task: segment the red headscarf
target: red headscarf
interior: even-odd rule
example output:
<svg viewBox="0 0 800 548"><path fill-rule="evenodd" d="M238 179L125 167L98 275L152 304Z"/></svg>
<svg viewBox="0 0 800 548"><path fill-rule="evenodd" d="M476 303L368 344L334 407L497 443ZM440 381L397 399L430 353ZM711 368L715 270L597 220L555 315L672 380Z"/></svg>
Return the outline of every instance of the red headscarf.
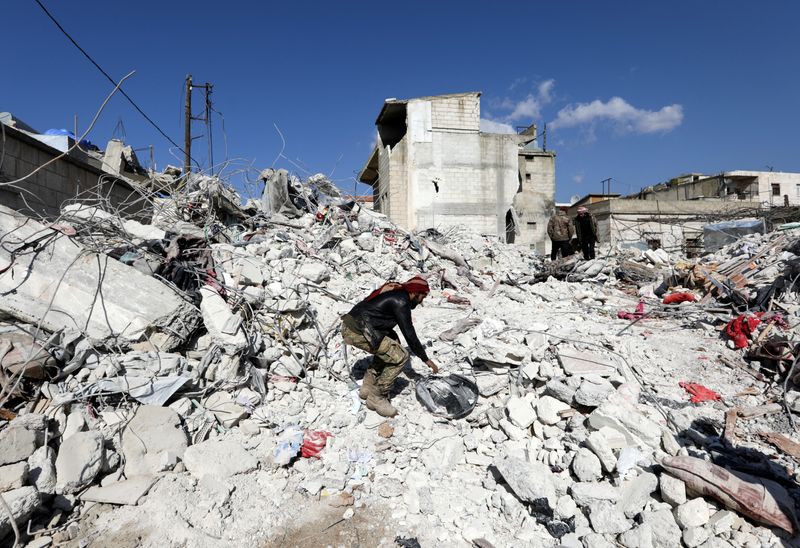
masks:
<svg viewBox="0 0 800 548"><path fill-rule="evenodd" d="M415 276L404 283L392 282L388 282L384 284L379 288L373 291L364 301L369 301L381 294L385 292L400 289L405 289L409 294L416 293L427 295L429 294L430 290L427 280L420 276Z"/></svg>

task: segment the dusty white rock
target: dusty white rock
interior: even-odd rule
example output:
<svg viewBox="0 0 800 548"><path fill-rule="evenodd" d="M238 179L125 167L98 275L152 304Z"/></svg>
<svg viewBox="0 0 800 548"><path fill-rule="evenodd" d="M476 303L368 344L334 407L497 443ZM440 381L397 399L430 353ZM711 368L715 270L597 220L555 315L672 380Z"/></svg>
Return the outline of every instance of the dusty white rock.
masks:
<svg viewBox="0 0 800 548"><path fill-rule="evenodd" d="M89 488L86 492L81 495L80 500L119 505L136 505L143 496L145 496L157 480L157 476L133 476L135 477L112 483L106 486L94 486Z"/></svg>
<svg viewBox="0 0 800 548"><path fill-rule="evenodd" d="M687 499L686 492L686 487L683 481L668 474L664 473L659 477L659 482L661 497L663 501L668 503L673 506L677 506L685 503Z"/></svg>
<svg viewBox="0 0 800 548"><path fill-rule="evenodd" d="M370 252L374 251L375 247L375 239L371 232L364 232L359 235L356 240L357 245L363 250Z"/></svg>
<svg viewBox="0 0 800 548"><path fill-rule="evenodd" d="M567 404L572 404L576 392L579 385L572 381L575 379L579 382L581 380L570 376L569 378L553 379L549 380L546 384L545 393Z"/></svg>
<svg viewBox="0 0 800 548"><path fill-rule="evenodd" d="M527 399L520 397L511 397L506 405L506 411L511 422L516 426L523 429L529 428L536 419L537 415L535 410L531 404Z"/></svg>
<svg viewBox="0 0 800 548"><path fill-rule="evenodd" d="M536 405L536 410L539 421L546 425L553 425L558 423L561 419L558 413L570 408L568 405L550 396L544 396L540 397Z"/></svg>
<svg viewBox="0 0 800 548"><path fill-rule="evenodd" d="M711 516L706 526L712 531L714 535L718 535L729 532L731 529L737 516L734 512L727 510L720 510Z"/></svg>
<svg viewBox="0 0 800 548"><path fill-rule="evenodd" d="M612 428L625 436L628 445L646 448L660 448L661 432L660 426L646 417L621 394L615 392L610 394L604 402L590 414L588 420L590 424L595 430L605 426Z"/></svg>
<svg viewBox="0 0 800 548"><path fill-rule="evenodd" d="M223 391L215 391L203 401L203 406L211 412L223 427L230 428L237 425L241 419L249 416L249 412L242 406L236 403L233 397L229 392Z"/></svg>
<svg viewBox="0 0 800 548"><path fill-rule="evenodd" d="M614 502L618 500L620 495L619 489L609 483L603 482L579 482L571 485L570 490L573 499L579 507L587 506L604 501L610 501Z"/></svg>
<svg viewBox="0 0 800 548"><path fill-rule="evenodd" d="M582 482L592 482L602 477L602 470L600 461L596 455L590 450L586 448L579 448L572 462L572 470L576 477Z"/></svg>
<svg viewBox="0 0 800 548"><path fill-rule="evenodd" d="M67 417L66 425L62 436L62 440L66 440L74 434L86 430L86 421L82 412L77 409L73 409Z"/></svg>
<svg viewBox="0 0 800 548"><path fill-rule="evenodd" d="M608 473L615 471L617 460L610 446L606 437L602 431L596 431L590 433L586 440L586 443L589 449L598 457L603 468Z"/></svg>
<svg viewBox="0 0 800 548"><path fill-rule="evenodd" d="M709 531L703 527L689 527L683 531L683 535L682 536L684 544L689 548L694 548L705 542L709 537ZM760 548L761 544L759 542L758 547Z"/></svg>
<svg viewBox="0 0 800 548"><path fill-rule="evenodd" d="M690 527L699 527L704 525L709 521L710 517L707 503L702 497L697 497L677 507L674 512L676 521L683 530Z"/></svg>
<svg viewBox="0 0 800 548"><path fill-rule="evenodd" d="M620 508L627 518L632 518L642 511L650 498L650 494L654 492L658 485L658 479L654 474L646 472L634 478L623 483L621 487L619 504Z"/></svg>
<svg viewBox="0 0 800 548"><path fill-rule="evenodd" d="M204 286L199 290L202 298L200 307L204 324L214 342L224 348L228 354L234 354L247 347L247 340L242 325L243 318L240 314L232 312L225 300L215 291L208 286Z"/></svg>
<svg viewBox="0 0 800 548"><path fill-rule="evenodd" d="M56 487L56 469L55 465L56 455L55 450L47 446L42 446L35 451L28 459L28 481L35 486L40 493L49 494L54 494Z"/></svg>
<svg viewBox="0 0 800 548"><path fill-rule="evenodd" d="M63 494L73 493L92 483L102 468L105 454L103 436L96 431L77 432L61 443L56 461L56 492Z"/></svg>
<svg viewBox="0 0 800 548"><path fill-rule="evenodd" d="M404 490L404 485L400 480L389 477L381 477L376 480L374 487L376 493L382 497L389 498L397 497L403 494Z"/></svg>
<svg viewBox="0 0 800 548"><path fill-rule="evenodd" d="M25 486L20 488L9 491L2 494L3 498L8 506L9 506L17 524L22 529L22 523L29 518L40 503L40 499L39 494L35 488L31 486ZM0 539L12 531L12 526L7 511L0 511Z"/></svg>
<svg viewBox="0 0 800 548"><path fill-rule="evenodd" d="M631 528L632 524L618 508L614 503L606 501L601 501L589 506L589 517L591 525L595 532L605 534L617 534L625 532Z"/></svg>
<svg viewBox="0 0 800 548"><path fill-rule="evenodd" d="M522 459L514 457L507 457L495 460L495 466L516 495L522 501L538 504L545 500L551 509L557 503L553 474L548 466L537 462L528 462Z"/></svg>
<svg viewBox="0 0 800 548"><path fill-rule="evenodd" d="M29 470L27 462L20 462L0 467L0 493L22 487L27 479Z"/></svg>
<svg viewBox="0 0 800 548"><path fill-rule="evenodd" d="M650 523L644 523L636 527L623 533L619 536L618 540L621 545L626 548L654 548L652 527Z"/></svg>
<svg viewBox="0 0 800 548"><path fill-rule="evenodd" d="M188 445L187 437L181 425L180 417L174 410L168 407L164 407L145 405L138 408L133 418L128 424L122 434L122 452L125 458L125 474L129 477L155 474L163 469L163 454L170 454L179 459L183 457Z"/></svg>
<svg viewBox="0 0 800 548"><path fill-rule="evenodd" d="M608 540L610 536L595 532L586 534L578 543L576 546L579 548L617 548L617 545Z"/></svg>
<svg viewBox="0 0 800 548"><path fill-rule="evenodd" d="M233 440L210 440L191 446L184 452L183 460L187 470L194 476L199 479L207 475L219 480L223 480L238 474L242 474L256 469L258 465L257 459L249 453L237 442Z"/></svg>
<svg viewBox="0 0 800 548"><path fill-rule="evenodd" d="M592 407L597 407L603 403L610 393L614 392L614 387L608 380L598 377L584 378L574 395L575 402L581 405Z"/></svg>
<svg viewBox="0 0 800 548"><path fill-rule="evenodd" d="M37 435L35 431L18 426L13 425L0 432L0 466L14 463L26 460L37 449Z"/></svg>
<svg viewBox="0 0 800 548"><path fill-rule="evenodd" d="M652 531L653 548L673 548L680 545L682 532L680 528L676 522L672 512L666 509L644 513L642 514L643 523L651 525Z"/></svg>
<svg viewBox="0 0 800 548"><path fill-rule="evenodd" d="M555 515L560 519L565 520L575 516L577 510L577 506L574 500L568 495L563 495L558 498L555 510Z"/></svg>
<svg viewBox="0 0 800 548"><path fill-rule="evenodd" d="M308 260L303 263L297 272L297 275L313 283L318 284L326 280L330 279L330 272L328 268L324 263L315 262Z"/></svg>

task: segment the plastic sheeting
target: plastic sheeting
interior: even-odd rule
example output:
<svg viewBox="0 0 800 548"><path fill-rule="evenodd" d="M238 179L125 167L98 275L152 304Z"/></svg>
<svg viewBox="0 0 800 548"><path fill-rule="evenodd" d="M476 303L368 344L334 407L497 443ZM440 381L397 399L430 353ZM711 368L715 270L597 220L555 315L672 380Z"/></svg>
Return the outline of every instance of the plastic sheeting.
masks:
<svg viewBox="0 0 800 548"><path fill-rule="evenodd" d="M744 219L740 220L717 223L705 225L703 229L703 240L705 251L712 252L718 250L727 245L736 241L744 235L758 233L765 233L765 228L764 221L760 219Z"/></svg>
<svg viewBox="0 0 800 548"><path fill-rule="evenodd" d="M458 419L467 416L476 406L478 399L478 388L474 382L458 374L452 374L446 377L432 376L416 382L416 394L419 401L434 415L452 419Z"/></svg>

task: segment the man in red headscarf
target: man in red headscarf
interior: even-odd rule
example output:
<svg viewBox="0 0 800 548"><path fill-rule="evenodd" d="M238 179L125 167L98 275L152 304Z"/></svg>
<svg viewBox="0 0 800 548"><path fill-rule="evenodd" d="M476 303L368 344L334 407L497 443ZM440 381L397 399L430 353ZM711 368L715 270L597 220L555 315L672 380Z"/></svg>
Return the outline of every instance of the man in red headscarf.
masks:
<svg viewBox="0 0 800 548"><path fill-rule="evenodd" d="M386 417L393 417L398 413L388 400L388 395L395 380L400 373L409 357L409 353L400 343L394 329L397 325L413 353L428 365L435 374L439 368L427 355L415 332L410 311L422 302L429 292L428 282L423 278L416 276L404 283L390 282L371 293L366 299L354 306L350 312L342 317L342 335L345 343L370 353L373 359L365 374L359 396L366 401L367 407Z"/></svg>

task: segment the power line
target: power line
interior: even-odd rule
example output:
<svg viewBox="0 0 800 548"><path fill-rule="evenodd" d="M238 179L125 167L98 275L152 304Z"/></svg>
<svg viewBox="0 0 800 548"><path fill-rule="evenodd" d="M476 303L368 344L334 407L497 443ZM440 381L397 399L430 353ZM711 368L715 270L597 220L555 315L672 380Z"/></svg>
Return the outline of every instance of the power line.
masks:
<svg viewBox="0 0 800 548"><path fill-rule="evenodd" d="M58 28L83 55L115 86L119 85L68 33L47 9L40 0L34 0L44 12L53 22ZM125 91L120 88L119 91L142 116L166 139L174 146L182 152L184 150L164 132L132 99Z"/></svg>

